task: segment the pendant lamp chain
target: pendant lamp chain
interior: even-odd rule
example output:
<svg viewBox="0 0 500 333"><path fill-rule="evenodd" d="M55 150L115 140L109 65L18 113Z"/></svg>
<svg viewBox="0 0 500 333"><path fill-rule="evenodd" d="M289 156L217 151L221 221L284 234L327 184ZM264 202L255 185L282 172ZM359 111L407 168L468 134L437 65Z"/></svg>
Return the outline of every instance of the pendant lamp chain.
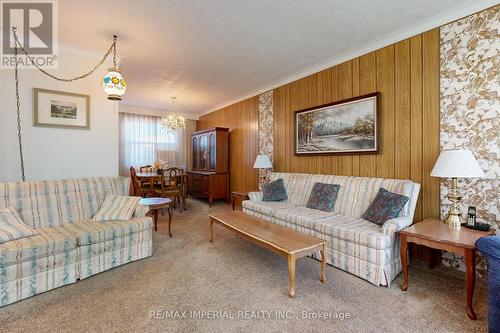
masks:
<svg viewBox="0 0 500 333"><path fill-rule="evenodd" d="M15 78L16 100L16 107L17 121L18 141L20 160L21 178L24 183L25 180L24 159L23 155L22 138L21 117L20 112L20 107L19 88L18 65L17 57L18 53L17 42L14 50L15 64Z"/></svg>
<svg viewBox="0 0 500 333"><path fill-rule="evenodd" d="M16 101L17 129L20 162L21 180L24 182L26 178L25 175L25 170L22 141L22 132L21 121L20 106L19 85L18 50L21 50L26 56L34 67L44 74L58 81L70 82L86 78L91 75L104 63L111 53L113 53L113 65L116 70L116 48L117 36L113 34L113 40L112 44L99 62L88 72L76 77L68 78L64 78L53 75L40 67L33 59L18 40L17 31L17 27L12 27L12 30L15 43L14 51L15 65L15 87L16 91L15 95Z"/></svg>

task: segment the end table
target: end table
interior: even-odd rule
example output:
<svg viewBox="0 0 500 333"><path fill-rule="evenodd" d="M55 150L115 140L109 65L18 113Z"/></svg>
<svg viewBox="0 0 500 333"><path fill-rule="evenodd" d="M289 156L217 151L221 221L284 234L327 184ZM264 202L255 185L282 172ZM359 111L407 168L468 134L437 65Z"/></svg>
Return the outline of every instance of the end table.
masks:
<svg viewBox="0 0 500 333"><path fill-rule="evenodd" d="M400 231L402 268L404 277L404 281L401 289L406 292L408 285L408 270L407 261L408 243L413 243L426 246L438 250L442 250L459 254L464 256L466 268L467 311L467 316L474 321L476 318L472 305L475 281L475 243L478 238L492 234L494 231L485 232L468 229L464 227L458 229L446 224L438 219L426 219Z"/></svg>
<svg viewBox="0 0 500 333"><path fill-rule="evenodd" d="M172 237L171 231L172 213L172 200L168 198L154 197L145 197L147 198L142 198L139 202L140 205L148 206L153 213L154 226L154 230L157 231L158 215L158 211L161 209L166 208L169 216L169 220L168 227L169 236Z"/></svg>
<svg viewBox="0 0 500 333"><path fill-rule="evenodd" d="M248 192L242 191L233 191L231 194L231 199L233 212L235 210L236 206L236 198L240 198L243 202L243 200L247 200L249 199L248 194Z"/></svg>

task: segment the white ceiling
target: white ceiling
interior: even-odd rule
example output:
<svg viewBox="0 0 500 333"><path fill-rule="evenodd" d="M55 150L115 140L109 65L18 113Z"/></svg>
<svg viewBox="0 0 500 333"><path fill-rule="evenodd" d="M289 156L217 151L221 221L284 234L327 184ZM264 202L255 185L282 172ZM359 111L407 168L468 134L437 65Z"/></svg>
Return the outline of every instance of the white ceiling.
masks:
<svg viewBox="0 0 500 333"><path fill-rule="evenodd" d="M322 69L342 61L493 5L498 1L465 0L246 0L59 0L59 38L62 45L68 44L99 51L106 50L114 33L119 35L118 51L123 57L121 67L129 85L123 104L166 110L170 109L170 96L177 95L177 111L193 115L199 115Z"/></svg>

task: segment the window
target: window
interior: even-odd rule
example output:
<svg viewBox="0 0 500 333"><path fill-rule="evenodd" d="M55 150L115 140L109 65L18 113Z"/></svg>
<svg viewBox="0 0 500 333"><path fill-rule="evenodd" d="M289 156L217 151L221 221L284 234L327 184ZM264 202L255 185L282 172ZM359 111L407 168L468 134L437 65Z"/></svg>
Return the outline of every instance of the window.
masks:
<svg viewBox="0 0 500 333"><path fill-rule="evenodd" d="M129 176L129 170L131 166L138 168L145 165L151 165L156 161L161 160L169 163L169 166L181 167L186 165L186 154L183 142L185 133L169 134L160 124L161 118L154 116L120 113L120 175Z"/></svg>

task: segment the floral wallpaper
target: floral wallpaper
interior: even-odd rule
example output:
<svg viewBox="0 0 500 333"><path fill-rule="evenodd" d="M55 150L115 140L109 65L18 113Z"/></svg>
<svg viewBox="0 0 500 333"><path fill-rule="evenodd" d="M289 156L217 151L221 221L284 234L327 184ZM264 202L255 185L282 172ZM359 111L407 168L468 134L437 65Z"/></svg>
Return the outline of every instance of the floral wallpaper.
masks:
<svg viewBox="0 0 500 333"><path fill-rule="evenodd" d="M441 149L471 149L487 177L480 179L462 179L459 185L463 198L462 212L466 212L467 206L476 206L479 221L490 223L499 235L500 224L499 220L500 190L500 138L499 134L500 124L500 44L499 39L500 23L499 5L441 27L440 33L441 63L440 97L441 109ZM454 267L461 270L465 270L463 259L459 256L446 253L443 258L443 265ZM448 195L449 181L441 181L441 213L444 218L449 206ZM478 271L481 276L485 274L485 264L483 258L478 258Z"/></svg>
<svg viewBox="0 0 500 333"><path fill-rule="evenodd" d="M258 112L258 154L264 154L269 156L270 160L274 163L274 124L273 101L273 90L260 94L258 100L259 109ZM259 184L269 181L269 174L270 170L259 170Z"/></svg>

